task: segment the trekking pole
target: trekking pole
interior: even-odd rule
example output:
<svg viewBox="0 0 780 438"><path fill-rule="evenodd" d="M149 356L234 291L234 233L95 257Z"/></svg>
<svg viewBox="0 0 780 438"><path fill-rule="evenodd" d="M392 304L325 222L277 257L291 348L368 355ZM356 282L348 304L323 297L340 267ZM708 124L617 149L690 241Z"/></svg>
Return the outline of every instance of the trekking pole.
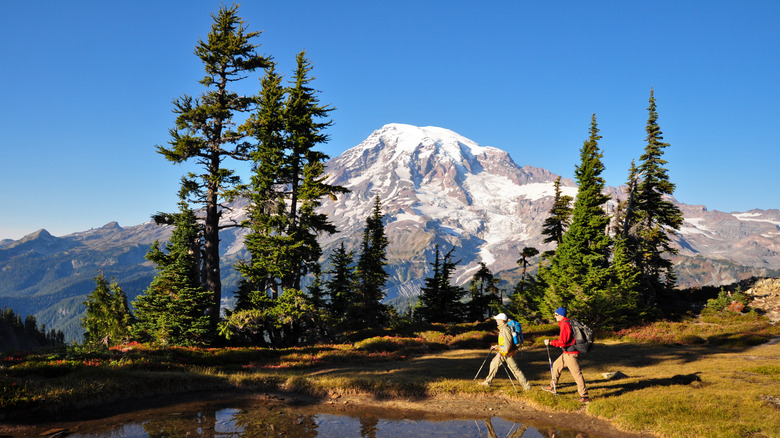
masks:
<svg viewBox="0 0 780 438"><path fill-rule="evenodd" d="M553 367L550 355L549 349L549 345L547 343L546 345L547 349L548 359L550 365L551 377L551 381L553 389L553 394L557 394L554 375L553 374Z"/></svg>
<svg viewBox="0 0 780 438"><path fill-rule="evenodd" d="M518 390L517 390L513 380L506 364L506 360L504 360L503 363L505 371L516 393L519 394Z"/></svg>
<svg viewBox="0 0 780 438"><path fill-rule="evenodd" d="M476 419L474 421L476 426L479 433L479 437L481 438L485 438L485 435L483 435L480 427ZM488 432L487 429L486 432Z"/></svg>
<svg viewBox="0 0 780 438"><path fill-rule="evenodd" d="M488 353L483 361L483 362L473 380L476 380L477 377L481 371L485 364L492 351L493 350L489 350Z"/></svg>

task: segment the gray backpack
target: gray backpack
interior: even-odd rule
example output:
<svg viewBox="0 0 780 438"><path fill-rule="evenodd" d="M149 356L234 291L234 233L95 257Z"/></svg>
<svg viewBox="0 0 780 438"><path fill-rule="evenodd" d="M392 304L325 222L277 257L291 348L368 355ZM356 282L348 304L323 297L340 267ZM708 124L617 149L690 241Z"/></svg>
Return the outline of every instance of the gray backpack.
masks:
<svg viewBox="0 0 780 438"><path fill-rule="evenodd" d="M591 350L594 340L593 330L579 320L569 319L572 330L575 340L574 348L581 353L586 353Z"/></svg>

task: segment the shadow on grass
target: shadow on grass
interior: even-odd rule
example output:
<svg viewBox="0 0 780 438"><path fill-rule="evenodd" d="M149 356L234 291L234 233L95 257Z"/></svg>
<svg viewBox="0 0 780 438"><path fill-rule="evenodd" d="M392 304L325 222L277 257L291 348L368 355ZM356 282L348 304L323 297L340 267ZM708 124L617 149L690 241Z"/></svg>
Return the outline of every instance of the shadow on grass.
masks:
<svg viewBox="0 0 780 438"><path fill-rule="evenodd" d="M696 372L691 374L681 375L677 375L667 378L654 378L632 382L622 382L618 380L613 383L604 385L603 381L596 383L601 390L606 390L606 392L601 394L602 397L619 396L627 393L652 387L658 387L681 386L689 385L695 382L702 382L699 376L700 372Z"/></svg>

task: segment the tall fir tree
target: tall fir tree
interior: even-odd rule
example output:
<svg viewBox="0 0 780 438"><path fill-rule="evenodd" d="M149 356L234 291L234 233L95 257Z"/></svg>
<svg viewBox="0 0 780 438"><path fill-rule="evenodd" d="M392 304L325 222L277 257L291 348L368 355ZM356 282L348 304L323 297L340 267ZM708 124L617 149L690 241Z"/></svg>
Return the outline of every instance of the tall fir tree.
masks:
<svg viewBox="0 0 780 438"><path fill-rule="evenodd" d="M145 258L155 263L158 271L148 288L133 302L137 320L134 326L134 334L139 340L149 341L164 345L205 345L209 343L213 334L211 330L209 314L210 300L210 293L201 286L199 264L200 260L201 238L196 216L185 201L180 201L180 212L175 216L174 229L164 251L160 247L159 241L155 241Z"/></svg>
<svg viewBox="0 0 780 438"><path fill-rule="evenodd" d="M368 327L377 328L387 321L387 309L381 302L385 296L384 287L389 276L385 270L387 263L387 247L389 243L385 233L383 218L379 196L376 194L371 215L367 219L356 269L356 274L358 285L358 293L360 297L360 317Z"/></svg>
<svg viewBox="0 0 780 438"><path fill-rule="evenodd" d="M415 315L427 322L434 323L455 323L462 322L464 314L464 306L460 300L466 292L459 287L450 284L457 262L452 261L452 255L454 248L442 256L438 243L435 248L435 258L431 264L432 268L432 275L425 279L425 284L421 289L418 303L415 309Z"/></svg>
<svg viewBox="0 0 780 438"><path fill-rule="evenodd" d="M491 310L495 310L499 308L501 304L501 291L498 287L499 279L495 278L493 274L486 264L481 262L480 267L474 275L469 283L470 300L467 304L467 321L482 321L490 316Z"/></svg>
<svg viewBox="0 0 780 438"><path fill-rule="evenodd" d="M544 281L546 287L542 310L548 317L552 317L553 310L559 306L564 305L580 317L584 319L597 316L589 306L589 298L603 292L608 285L609 275L610 238L607 234L607 227L609 220L604 208L609 197L603 193L605 183L601 175L604 169L601 159L603 155L598 146L600 138L595 114L593 114L588 137L580 151L580 162L575 171L578 190L572 213L572 221L548 266L541 267L539 275Z"/></svg>
<svg viewBox="0 0 780 438"><path fill-rule="evenodd" d="M295 243L290 249L293 259L293 269L289 275L283 279L283 287L300 289L302 278L319 267L319 259L322 253L318 240L319 235L325 233L331 234L336 232L336 228L328 219L327 214L315 212L324 197L335 199L338 194L347 192L347 188L327 184L324 163L330 157L316 148L330 139L323 131L333 123L329 120L321 121L333 108L321 105L317 96L317 90L311 88L310 83L314 78L310 76L313 67L305 56L305 52L300 52L296 58L297 64L291 86L287 89L287 99L285 107L286 145L287 151L285 167L288 176L289 202L287 234L292 237Z"/></svg>
<svg viewBox="0 0 780 438"><path fill-rule="evenodd" d="M262 298L247 296L253 294L269 295L274 301L281 293L283 278L294 270L294 260L290 253L295 243L287 231L291 220L287 212L289 202L287 193L290 179L286 166L286 139L284 110L285 90L282 84L282 78L271 64L262 81L257 111L248 119L248 130L258 142L256 149L250 152L253 170L247 196L250 202L247 210L249 234L245 238L245 244L251 259L241 261L235 266L242 275L243 283L238 295L237 309L242 310L257 308Z"/></svg>
<svg viewBox="0 0 780 438"><path fill-rule="evenodd" d="M522 269L522 274L521 278L514 287L513 292L510 296L510 313L514 314L517 319L522 318L528 320L535 319L539 309L539 304L543 296L543 290L538 283L536 278L532 275L527 275L527 269L530 259L539 254L539 251L533 247L524 247L517 262Z"/></svg>
<svg viewBox="0 0 780 438"><path fill-rule="evenodd" d="M663 141L663 135L658 124L658 115L653 91L651 88L648 110L649 114L646 130L647 135L644 153L640 158L638 169L639 182L635 193L635 206L629 219L629 224L636 227L638 249L635 254L636 263L641 272L640 280L643 298L648 307L656 305L658 294L673 289L676 284L676 275L671 261L663 256L667 254L676 254L677 250L672 245L671 236L682 226L683 214L669 198L673 195L675 185L669 181L668 170L664 167L668 162L663 159L664 149L671 146Z"/></svg>
<svg viewBox="0 0 780 438"><path fill-rule="evenodd" d="M212 15L213 23L206 41L199 40L194 52L203 63L206 74L200 83L208 89L197 98L186 95L174 100L174 111L177 115L175 127L170 130L169 147L157 146L157 151L170 161L177 164L193 160L202 170L201 174L189 173L183 186L190 199L202 205L205 212L203 227L204 251L203 269L204 287L211 294L209 311L211 326L215 328L220 316L221 294L219 239L221 208L227 194L239 181L236 171L226 166L231 159L247 160L248 147L246 127L237 126L236 116L249 111L254 107L255 97L241 95L228 88L255 70L267 67L269 63L267 58L256 53L258 46L251 42L260 32L248 32L238 14L238 6L227 7L222 5L217 15Z"/></svg>
<svg viewBox="0 0 780 438"><path fill-rule="evenodd" d="M133 317L129 310L126 295L115 281L109 283L102 272L95 278L96 287L88 296L85 302L86 312L81 324L85 330L84 337L85 344L95 346L111 346L127 342L131 337L131 330L133 323Z"/></svg>
<svg viewBox="0 0 780 438"><path fill-rule="evenodd" d="M543 243L554 243L556 247L562 243L563 237L570 223L572 212L571 203L573 199L571 196L563 195L560 187L561 177L559 176L554 183L554 202L549 215L545 220L543 224L542 235L544 235ZM543 252L543 257L549 257L555 252L553 250Z"/></svg>
<svg viewBox="0 0 780 438"><path fill-rule="evenodd" d="M524 247L521 252L520 259L517 260L518 265L520 265L522 269L522 275L521 279L519 283L519 288L521 295L523 292L524 285L527 280L527 269L530 259L534 257L540 253L536 248L532 247Z"/></svg>

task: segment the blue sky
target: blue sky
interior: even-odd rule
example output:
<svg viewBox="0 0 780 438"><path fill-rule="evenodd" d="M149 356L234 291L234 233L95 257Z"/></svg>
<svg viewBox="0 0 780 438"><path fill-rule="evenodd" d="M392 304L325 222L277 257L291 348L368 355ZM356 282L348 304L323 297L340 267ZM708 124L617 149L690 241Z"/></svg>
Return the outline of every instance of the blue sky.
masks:
<svg viewBox="0 0 780 438"><path fill-rule="evenodd" d="M322 102L333 106L330 142L322 149L333 157L356 145L387 122L448 128L483 145L507 150L517 164L540 167L571 178L594 112L599 124L607 185L623 185L631 162L643 153L649 91L654 88L661 128L668 143L665 156L678 201L725 212L780 208L777 169L780 158L780 136L776 131L780 117L780 1L489 1L412 1L376 2L364 1L251 1L239 9L250 30L262 30L259 52L275 57L279 72L290 76L296 53L306 49ZM155 152L155 145L166 143L173 119L171 100L184 94L200 95L203 68L192 52L198 39L206 37L219 1L38 1L4 0L0 4L0 43L3 48L0 72L0 185L0 238L18 238L42 228L58 236L101 226L113 220L127 227L145 222L157 211L175 211L179 178L188 168L171 164ZM251 94L259 88L258 78L249 78L238 89Z"/></svg>

